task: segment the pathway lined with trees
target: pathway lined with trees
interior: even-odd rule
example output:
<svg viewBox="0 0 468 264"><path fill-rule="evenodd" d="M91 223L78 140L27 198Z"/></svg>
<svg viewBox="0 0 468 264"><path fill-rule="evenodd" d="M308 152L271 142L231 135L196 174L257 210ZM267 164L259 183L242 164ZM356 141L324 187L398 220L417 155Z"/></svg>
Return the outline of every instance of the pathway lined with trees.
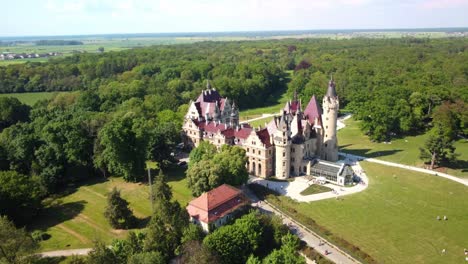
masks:
<svg viewBox="0 0 468 264"><path fill-rule="evenodd" d="M306 228L296 221L283 213L267 202L259 200L257 196L247 187L243 188L244 192L251 200L254 206L258 208L263 212L269 214L275 214L281 217L283 221L283 223L291 227L299 237L301 239L307 243L307 245L313 248L321 254L336 263L346 264L348 263L352 264L360 262L348 254L341 250L336 246L332 244L325 239L318 235L314 232ZM326 255L326 251L331 253Z"/></svg>

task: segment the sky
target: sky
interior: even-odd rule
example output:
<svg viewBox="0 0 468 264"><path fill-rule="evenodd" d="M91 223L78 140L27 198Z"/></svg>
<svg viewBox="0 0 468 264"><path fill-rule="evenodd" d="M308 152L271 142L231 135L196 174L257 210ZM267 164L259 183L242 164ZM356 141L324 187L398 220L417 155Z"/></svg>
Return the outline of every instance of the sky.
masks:
<svg viewBox="0 0 468 264"><path fill-rule="evenodd" d="M468 0L0 0L2 12L0 23L0 36L70 35L89 34L189 32L248 31L279 30L361 29L417 28L468 27Z"/></svg>

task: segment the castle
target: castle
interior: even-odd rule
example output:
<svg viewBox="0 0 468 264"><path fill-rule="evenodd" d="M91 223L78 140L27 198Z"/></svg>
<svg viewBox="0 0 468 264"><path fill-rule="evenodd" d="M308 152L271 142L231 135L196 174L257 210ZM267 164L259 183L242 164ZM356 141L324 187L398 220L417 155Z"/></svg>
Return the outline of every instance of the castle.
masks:
<svg viewBox="0 0 468 264"><path fill-rule="evenodd" d="M185 146L196 147L202 141L208 141L220 148L223 144L238 145L245 149L248 159L247 168L250 174L264 178L275 176L280 179L286 179L292 176L306 175L323 176L329 181L341 185L352 183L352 171L344 164L339 165L334 163L338 160L337 125L337 119L339 107L339 99L336 92L335 83L332 78L329 82L327 93L322 100L323 112L320 108L314 95L303 111L302 104L295 92L293 100L287 102L279 115L274 117L264 128L254 128L247 124L239 124L239 112L235 102L221 96L208 82L207 89L203 91L195 102L190 102L183 127L183 138Z"/></svg>

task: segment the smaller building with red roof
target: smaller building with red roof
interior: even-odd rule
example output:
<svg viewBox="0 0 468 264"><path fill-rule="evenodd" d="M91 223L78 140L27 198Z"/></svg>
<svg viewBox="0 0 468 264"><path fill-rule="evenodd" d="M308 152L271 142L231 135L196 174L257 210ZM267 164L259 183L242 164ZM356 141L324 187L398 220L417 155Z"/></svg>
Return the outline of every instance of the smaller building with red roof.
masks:
<svg viewBox="0 0 468 264"><path fill-rule="evenodd" d="M250 203L249 199L245 196L241 190L226 184L224 184L208 192L203 193L200 197L193 199L186 208L192 222L200 225L205 232L209 232L218 227L224 224L233 217L234 213L245 208Z"/></svg>

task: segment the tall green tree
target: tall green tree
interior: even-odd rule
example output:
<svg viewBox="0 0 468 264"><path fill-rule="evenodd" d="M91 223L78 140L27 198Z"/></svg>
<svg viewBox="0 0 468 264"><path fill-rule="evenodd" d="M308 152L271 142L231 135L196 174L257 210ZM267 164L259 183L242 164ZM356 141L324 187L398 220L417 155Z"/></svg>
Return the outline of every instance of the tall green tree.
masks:
<svg viewBox="0 0 468 264"><path fill-rule="evenodd" d="M42 207L41 201L45 193L37 177L31 177L26 175L20 174L15 171L0 171L0 215L6 215L16 223L19 224L24 224L29 222L33 216L35 216Z"/></svg>
<svg viewBox="0 0 468 264"><path fill-rule="evenodd" d="M0 131L9 126L14 124L18 122L25 122L29 121L29 117L30 107L26 105L21 103L17 98L11 97L0 97Z"/></svg>
<svg viewBox="0 0 468 264"><path fill-rule="evenodd" d="M147 149L150 136L144 119L136 117L133 113L129 112L121 116L117 116L103 127L99 133L98 138L102 150L100 154L96 156L94 162L97 167L105 167L110 172L116 175L122 175L126 181L136 181L144 176L145 168L145 164L147 156Z"/></svg>
<svg viewBox="0 0 468 264"><path fill-rule="evenodd" d="M0 263L5 263L12 264L23 263L24 260L38 248L38 244L32 238L24 229L17 229L13 223L8 220L6 216L0 216Z"/></svg>
<svg viewBox="0 0 468 264"><path fill-rule="evenodd" d="M104 215L109 222L112 227L120 229L128 229L134 227L135 223L136 223L136 219L133 213L129 207L129 203L121 197L120 191L114 187L107 197L107 205L105 209Z"/></svg>

